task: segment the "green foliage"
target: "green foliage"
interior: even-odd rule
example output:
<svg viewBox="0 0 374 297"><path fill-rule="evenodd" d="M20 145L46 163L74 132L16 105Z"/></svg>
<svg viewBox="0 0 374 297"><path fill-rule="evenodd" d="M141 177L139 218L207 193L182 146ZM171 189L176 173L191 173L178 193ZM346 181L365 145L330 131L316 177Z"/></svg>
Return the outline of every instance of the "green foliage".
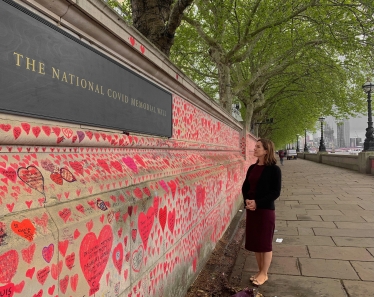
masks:
<svg viewBox="0 0 374 297"><path fill-rule="evenodd" d="M374 67L374 43L373 24L374 8L371 0L230 0L195 0L185 13L184 21L176 32L170 58L214 100L218 102L240 102L242 115L248 129L267 118L274 118L274 124L259 126L259 136L272 138L278 147L294 140L296 134L303 134L305 128L312 131L319 116L333 115L338 118L344 118L366 112L366 98L361 89L367 75L371 73ZM120 3L114 0L105 0L114 8L121 11L125 20L131 21L131 1L127 0Z"/></svg>
<svg viewBox="0 0 374 297"><path fill-rule="evenodd" d="M297 134L303 134L304 128L312 129L320 115L332 115L339 118L351 116L365 111L365 97L361 90L366 74L371 72L373 31L373 9L371 3L362 1L337 1L331 0L309 1L286 0L282 1L270 0L244 1L224 0L218 1L203 0L197 1L179 31L171 55L172 60L207 92L213 98L218 98L220 78L218 59L212 55L213 50L219 52L219 62L229 66L231 79L230 90L233 102L242 102L242 117L247 120L247 127L253 126L254 122L260 122L266 117L274 117L274 124L260 126L259 136L271 137L278 146L286 143Z"/></svg>
<svg viewBox="0 0 374 297"><path fill-rule="evenodd" d="M107 4L117 12L127 23L131 24L132 22L132 14L130 1L126 0L127 1L108 0L104 0Z"/></svg>

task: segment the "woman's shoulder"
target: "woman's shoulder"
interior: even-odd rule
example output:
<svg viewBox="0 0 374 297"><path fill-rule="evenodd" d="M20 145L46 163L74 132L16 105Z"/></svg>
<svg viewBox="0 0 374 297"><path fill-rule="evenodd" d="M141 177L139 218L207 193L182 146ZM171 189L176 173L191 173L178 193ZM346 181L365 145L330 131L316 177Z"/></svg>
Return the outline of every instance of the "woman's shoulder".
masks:
<svg viewBox="0 0 374 297"><path fill-rule="evenodd" d="M269 171L281 172L281 170L279 166L275 164L270 165L266 166L267 167Z"/></svg>

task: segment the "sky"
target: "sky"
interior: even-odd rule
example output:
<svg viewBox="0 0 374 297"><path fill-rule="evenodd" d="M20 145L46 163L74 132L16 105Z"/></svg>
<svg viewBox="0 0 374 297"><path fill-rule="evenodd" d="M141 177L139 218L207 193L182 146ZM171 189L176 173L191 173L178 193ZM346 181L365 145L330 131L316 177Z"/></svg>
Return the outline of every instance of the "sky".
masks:
<svg viewBox="0 0 374 297"><path fill-rule="evenodd" d="M367 126L367 116L363 116L359 118L351 118L350 121L350 138L357 137L356 134L364 140Z"/></svg>
<svg viewBox="0 0 374 297"><path fill-rule="evenodd" d="M362 115L362 116L349 119L350 125L350 138L355 138L357 137L362 139L362 142L365 138L365 136L367 125L367 115ZM329 125L333 127L335 138L337 135L337 128L335 118L328 116L326 119L326 121ZM314 135L319 138L320 133L320 129L317 129L317 131ZM318 121L315 125L319 125Z"/></svg>

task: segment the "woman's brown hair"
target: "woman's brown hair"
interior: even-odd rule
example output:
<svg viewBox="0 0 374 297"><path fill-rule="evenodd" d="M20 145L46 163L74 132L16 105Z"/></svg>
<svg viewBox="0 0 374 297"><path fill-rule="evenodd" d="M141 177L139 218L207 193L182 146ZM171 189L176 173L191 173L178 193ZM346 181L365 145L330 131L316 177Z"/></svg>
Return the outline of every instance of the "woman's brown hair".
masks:
<svg viewBox="0 0 374 297"><path fill-rule="evenodd" d="M260 141L262 144L265 151L266 149L267 153L264 157L264 163L266 166L275 165L277 162L275 158L275 151L274 144L271 140L265 139L258 139L257 142Z"/></svg>

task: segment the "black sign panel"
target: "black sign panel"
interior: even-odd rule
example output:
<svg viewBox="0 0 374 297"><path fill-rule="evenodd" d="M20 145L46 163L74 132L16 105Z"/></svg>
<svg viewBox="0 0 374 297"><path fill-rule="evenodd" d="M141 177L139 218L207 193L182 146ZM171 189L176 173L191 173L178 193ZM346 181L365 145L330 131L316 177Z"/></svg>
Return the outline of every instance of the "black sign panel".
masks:
<svg viewBox="0 0 374 297"><path fill-rule="evenodd" d="M0 112L16 114L80 124L171 137L172 133L172 98L171 94L67 33L37 16L10 0L0 0Z"/></svg>

